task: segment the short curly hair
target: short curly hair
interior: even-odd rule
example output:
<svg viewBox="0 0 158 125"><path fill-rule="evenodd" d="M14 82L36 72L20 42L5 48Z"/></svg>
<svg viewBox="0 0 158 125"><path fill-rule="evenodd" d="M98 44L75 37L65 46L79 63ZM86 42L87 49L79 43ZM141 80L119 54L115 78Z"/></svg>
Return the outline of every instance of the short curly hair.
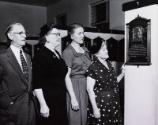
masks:
<svg viewBox="0 0 158 125"><path fill-rule="evenodd" d="M38 44L44 45L46 42L46 38L45 37L53 28L60 29L60 26L55 24L49 23L50 24L46 24L41 27L39 35L40 37L39 41L40 43Z"/></svg>
<svg viewBox="0 0 158 125"><path fill-rule="evenodd" d="M101 48L102 47L102 43L106 41L104 39L100 37L95 37L97 38L93 39L93 43L89 49L89 50L91 54L95 54L98 53L98 52Z"/></svg>

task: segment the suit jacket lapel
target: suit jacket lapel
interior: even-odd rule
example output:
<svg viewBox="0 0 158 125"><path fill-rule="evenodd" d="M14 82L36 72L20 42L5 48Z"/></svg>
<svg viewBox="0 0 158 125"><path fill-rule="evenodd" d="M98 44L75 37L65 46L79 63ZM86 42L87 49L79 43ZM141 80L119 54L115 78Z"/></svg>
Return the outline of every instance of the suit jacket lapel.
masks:
<svg viewBox="0 0 158 125"><path fill-rule="evenodd" d="M8 50L8 58L9 62L15 70L19 75L19 76L23 82L26 86L28 89L28 84L24 76L21 68L15 56L10 48Z"/></svg>

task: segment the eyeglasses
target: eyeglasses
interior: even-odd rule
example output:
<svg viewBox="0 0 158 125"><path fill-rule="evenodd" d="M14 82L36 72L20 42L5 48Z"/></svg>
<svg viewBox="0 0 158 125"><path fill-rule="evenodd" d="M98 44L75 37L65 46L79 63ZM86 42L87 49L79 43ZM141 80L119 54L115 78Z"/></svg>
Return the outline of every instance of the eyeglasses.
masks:
<svg viewBox="0 0 158 125"><path fill-rule="evenodd" d="M26 32L13 32L13 34L26 35L27 35Z"/></svg>
<svg viewBox="0 0 158 125"><path fill-rule="evenodd" d="M62 36L61 35L60 33L50 33L49 34L58 36Z"/></svg>

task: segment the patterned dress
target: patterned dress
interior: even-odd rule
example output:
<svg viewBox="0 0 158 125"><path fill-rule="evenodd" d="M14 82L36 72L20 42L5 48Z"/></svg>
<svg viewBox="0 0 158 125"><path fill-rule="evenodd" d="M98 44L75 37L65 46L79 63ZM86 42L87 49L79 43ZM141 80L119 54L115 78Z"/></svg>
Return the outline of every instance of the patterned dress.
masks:
<svg viewBox="0 0 158 125"><path fill-rule="evenodd" d="M82 48L85 50L85 53L77 53L74 48L70 45L64 50L63 55L63 57L68 67L71 68L71 72L70 76L74 92L76 97L79 104L79 110L77 111L72 110L71 106L71 102L69 94L67 92L67 107L68 113L69 125L86 125L87 117L87 112L88 96L86 92L86 78L85 74L88 67L91 63L90 58L88 52L86 48Z"/></svg>
<svg viewBox="0 0 158 125"><path fill-rule="evenodd" d="M112 67L110 62L108 60L108 65L109 69L107 69L95 56L94 61L90 66L87 71L87 75L92 78L96 80L96 82L94 88L94 92L96 96L96 101L97 105L100 110L101 114L101 118L98 119L94 118L92 106L91 105L89 101L88 108L88 125L122 125L122 121L120 105L119 92L119 86L117 82L117 78L113 67Z"/></svg>

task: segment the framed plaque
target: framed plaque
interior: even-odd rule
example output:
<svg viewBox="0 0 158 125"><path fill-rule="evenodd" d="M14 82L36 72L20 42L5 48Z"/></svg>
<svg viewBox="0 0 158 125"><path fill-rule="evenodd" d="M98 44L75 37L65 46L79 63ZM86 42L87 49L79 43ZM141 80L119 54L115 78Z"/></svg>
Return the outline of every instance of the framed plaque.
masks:
<svg viewBox="0 0 158 125"><path fill-rule="evenodd" d="M127 24L126 23L127 35L126 54L126 64L129 65L150 65L151 63L151 40L150 36L151 32L150 23L151 22L150 19L143 18L138 15L136 18Z"/></svg>

